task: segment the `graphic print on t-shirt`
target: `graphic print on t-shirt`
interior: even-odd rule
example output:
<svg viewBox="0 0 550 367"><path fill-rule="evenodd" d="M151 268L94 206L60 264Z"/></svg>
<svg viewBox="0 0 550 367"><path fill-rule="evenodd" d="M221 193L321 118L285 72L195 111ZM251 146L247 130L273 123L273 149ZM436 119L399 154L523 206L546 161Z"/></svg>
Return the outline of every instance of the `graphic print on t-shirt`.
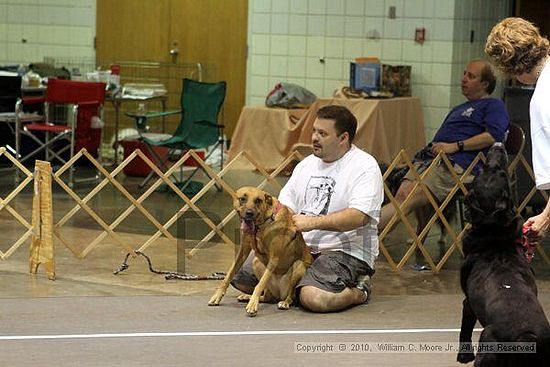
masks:
<svg viewBox="0 0 550 367"><path fill-rule="evenodd" d="M313 215L316 216L328 214L328 210L336 182L333 177L325 176L312 176L307 185L305 195L305 204L301 212L302 213L308 215Z"/></svg>
<svg viewBox="0 0 550 367"><path fill-rule="evenodd" d="M470 107L468 108L462 112L461 116L466 117L471 117L473 112L476 110L472 107Z"/></svg>

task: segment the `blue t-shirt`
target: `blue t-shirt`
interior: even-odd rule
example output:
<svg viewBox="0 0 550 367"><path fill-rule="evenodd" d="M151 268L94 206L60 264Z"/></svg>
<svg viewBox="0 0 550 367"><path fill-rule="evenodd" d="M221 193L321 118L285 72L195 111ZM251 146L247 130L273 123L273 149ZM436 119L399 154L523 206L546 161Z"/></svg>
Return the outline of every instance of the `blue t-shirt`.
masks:
<svg viewBox="0 0 550 367"><path fill-rule="evenodd" d="M496 142L504 142L505 136L509 126L509 117L504 104L501 100L493 98L484 98L466 102L452 109L437 132L432 141L450 143L468 139L484 132L490 133ZM455 163L466 169L477 155L479 150L465 151L450 154L449 156ZM489 147L482 150L484 154L487 154Z"/></svg>

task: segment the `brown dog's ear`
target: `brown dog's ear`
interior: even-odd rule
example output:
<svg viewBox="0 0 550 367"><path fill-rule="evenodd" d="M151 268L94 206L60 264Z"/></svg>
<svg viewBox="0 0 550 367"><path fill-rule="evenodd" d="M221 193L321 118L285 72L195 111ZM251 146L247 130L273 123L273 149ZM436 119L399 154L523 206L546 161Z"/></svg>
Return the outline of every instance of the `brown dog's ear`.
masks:
<svg viewBox="0 0 550 367"><path fill-rule="evenodd" d="M273 204L274 204L273 198L271 195L267 194L265 194L265 203L267 207L266 208L265 214L266 218L269 218L274 216L274 208Z"/></svg>
<svg viewBox="0 0 550 367"><path fill-rule="evenodd" d="M271 195L267 194L265 196L265 201L267 205L272 206L273 204L273 199Z"/></svg>

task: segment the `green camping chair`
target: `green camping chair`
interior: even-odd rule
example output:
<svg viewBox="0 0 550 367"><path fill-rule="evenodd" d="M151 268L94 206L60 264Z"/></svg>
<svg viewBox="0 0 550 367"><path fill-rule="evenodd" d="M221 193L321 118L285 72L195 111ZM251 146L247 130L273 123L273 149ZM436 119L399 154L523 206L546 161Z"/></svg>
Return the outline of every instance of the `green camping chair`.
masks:
<svg viewBox="0 0 550 367"><path fill-rule="evenodd" d="M225 99L226 89L226 82L209 83L201 82L183 78L181 101L181 120L174 134L165 140L157 140L149 138L140 132L141 138L161 169L168 170L167 160L177 151L183 153L192 149L204 149L210 147L206 156L205 161L219 148L220 158L220 171L223 166L223 152L224 140L223 131L224 125L218 123L218 117ZM154 113L136 116L136 124L147 125L146 119L174 114L174 110L161 113ZM202 166L198 166L184 182L177 182L178 186L185 192L186 188L193 182L191 180ZM170 152L164 160L153 150L154 146L169 148ZM151 172L138 187L143 188L155 173Z"/></svg>

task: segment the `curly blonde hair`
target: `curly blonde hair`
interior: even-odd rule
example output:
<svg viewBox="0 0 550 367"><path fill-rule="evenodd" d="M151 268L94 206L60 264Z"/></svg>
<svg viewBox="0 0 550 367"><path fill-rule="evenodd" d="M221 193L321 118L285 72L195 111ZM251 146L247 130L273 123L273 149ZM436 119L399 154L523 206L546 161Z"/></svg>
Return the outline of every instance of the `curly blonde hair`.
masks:
<svg viewBox="0 0 550 367"><path fill-rule="evenodd" d="M487 39L485 47L485 52L492 64L503 73L510 75L518 75L531 72L536 65L543 59L548 56L550 50L549 41L541 35L538 28L532 23L524 19L517 17L511 17L503 20L494 26Z"/></svg>

